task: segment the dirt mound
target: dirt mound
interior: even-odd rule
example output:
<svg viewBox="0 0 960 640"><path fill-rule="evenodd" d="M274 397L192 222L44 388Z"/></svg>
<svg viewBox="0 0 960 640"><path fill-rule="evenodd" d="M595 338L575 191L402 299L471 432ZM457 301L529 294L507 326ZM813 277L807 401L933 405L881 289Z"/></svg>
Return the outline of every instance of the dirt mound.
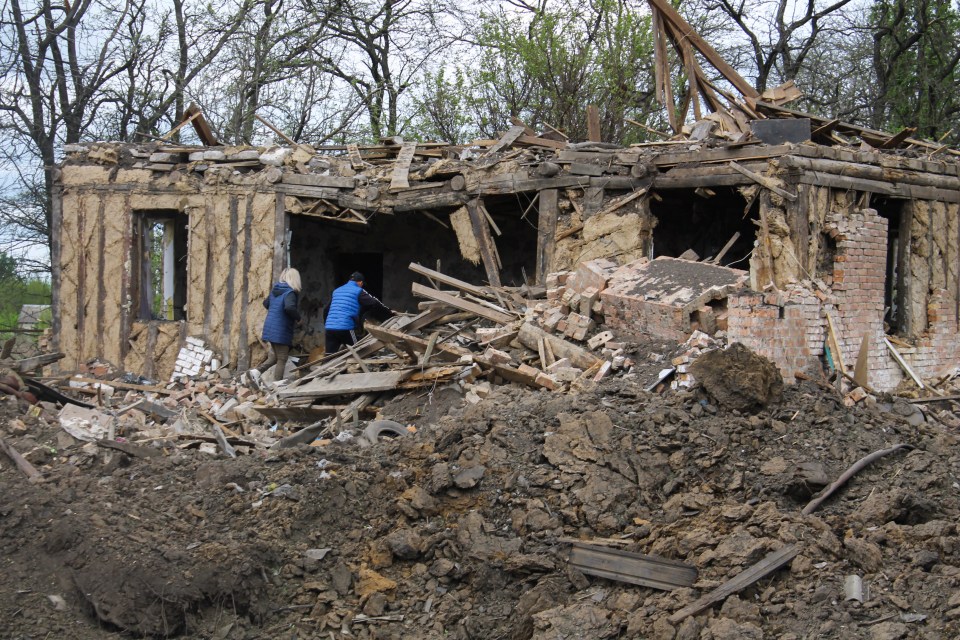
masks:
<svg viewBox="0 0 960 640"><path fill-rule="evenodd" d="M455 402L446 394L403 397L384 407L383 417L417 426L417 433L363 449L348 441L224 459L168 445L163 456L142 459L80 445L58 450L55 420L29 419L26 432L4 435L42 470L47 481L31 485L4 459L0 461L0 536L7 551L0 605L5 613L6 637L106 638L122 629L152 637L257 638L547 638L955 637L960 631L956 586L960 571L957 437L937 425L919 421L907 403L844 408L841 399L807 383L786 388L780 401L749 414L717 405L703 392L647 393L638 379L625 375L575 395L500 386L478 404ZM570 539L582 539L693 564L700 573L694 587L667 592L585 576L566 564ZM785 544L798 544L801 552L786 568L697 615L671 625L669 615ZM914 446L875 462L811 516L799 513L812 496L863 455L899 442ZM866 586L864 601L844 600L844 579L855 573ZM50 595L64 597L63 611L53 607Z"/></svg>
<svg viewBox="0 0 960 640"><path fill-rule="evenodd" d="M706 390L721 406L730 409L744 411L766 406L779 400L783 391L783 378L775 364L766 358L756 354L740 343L733 343L729 348L710 351L698 358L691 366L691 371Z"/></svg>

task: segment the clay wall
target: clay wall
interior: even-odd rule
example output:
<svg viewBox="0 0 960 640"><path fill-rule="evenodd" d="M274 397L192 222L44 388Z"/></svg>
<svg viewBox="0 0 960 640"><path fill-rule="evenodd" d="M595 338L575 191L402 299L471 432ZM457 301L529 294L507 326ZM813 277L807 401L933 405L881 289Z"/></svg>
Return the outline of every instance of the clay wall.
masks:
<svg viewBox="0 0 960 640"><path fill-rule="evenodd" d="M72 370L95 358L161 380L169 377L182 339L188 335L202 337L232 365L246 366L264 354L257 338L265 313L260 303L272 283L275 218L275 196L252 187L214 186L191 190L153 180L151 172L134 169L108 169L95 166L63 166L61 182L59 348L68 354L63 366ZM187 301L185 322L161 321L139 317L139 304L133 297L136 288L134 258L139 241L135 236L137 214L156 210L177 211L190 217L187 250Z"/></svg>

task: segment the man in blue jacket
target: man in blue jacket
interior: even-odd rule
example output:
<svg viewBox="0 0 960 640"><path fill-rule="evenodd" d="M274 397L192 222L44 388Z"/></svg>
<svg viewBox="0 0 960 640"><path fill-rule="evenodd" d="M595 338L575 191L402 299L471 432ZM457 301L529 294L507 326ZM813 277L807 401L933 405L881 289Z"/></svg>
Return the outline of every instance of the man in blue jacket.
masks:
<svg viewBox="0 0 960 640"><path fill-rule="evenodd" d="M340 350L343 345L353 345L357 342L356 332L361 326L365 315L381 321L395 314L375 297L363 289L364 277L360 272L354 272L346 284L334 290L325 321L325 350L327 354L332 354Z"/></svg>

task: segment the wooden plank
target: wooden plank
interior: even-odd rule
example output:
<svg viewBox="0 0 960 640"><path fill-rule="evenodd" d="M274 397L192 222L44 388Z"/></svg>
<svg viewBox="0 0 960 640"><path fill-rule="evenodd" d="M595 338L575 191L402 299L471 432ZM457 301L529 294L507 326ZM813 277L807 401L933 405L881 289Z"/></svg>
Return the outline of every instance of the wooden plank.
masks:
<svg viewBox="0 0 960 640"><path fill-rule="evenodd" d="M559 191L555 189L546 189L539 193L538 237L536 255L536 284L544 285L547 276L553 265L556 247L556 232L559 213Z"/></svg>
<svg viewBox="0 0 960 640"><path fill-rule="evenodd" d="M789 201L794 202L798 199L797 195L789 192L781 188L773 179L754 172L734 161L730 161L730 166L738 172L777 194L781 196Z"/></svg>
<svg viewBox="0 0 960 640"><path fill-rule="evenodd" d="M490 309L484 306L417 283L412 283L412 290L413 295L422 297L440 302L463 311L468 311L482 317L501 324L506 324L512 322L516 317Z"/></svg>
<svg viewBox="0 0 960 640"><path fill-rule="evenodd" d="M926 387L921 378L905 360L887 337L884 337L884 341L888 349L896 362L911 378L918 386L921 389L925 389Z"/></svg>
<svg viewBox="0 0 960 640"><path fill-rule="evenodd" d="M162 456L162 452L158 449L150 447L139 446L125 442L117 442L113 440L103 439L95 442L96 446L109 449L120 451L130 456L142 459L145 459Z"/></svg>
<svg viewBox="0 0 960 640"><path fill-rule="evenodd" d="M467 282L452 277L437 271L428 268L413 262L407 267L413 272L428 278L437 283L453 287L480 297L487 297L488 295L485 289Z"/></svg>
<svg viewBox="0 0 960 640"><path fill-rule="evenodd" d="M698 571L694 566L660 557L630 552L582 543L574 543L567 561L582 573L662 590L670 590L692 586L698 578Z"/></svg>
<svg viewBox="0 0 960 640"><path fill-rule="evenodd" d="M393 167L391 178L390 191L396 191L410 187L408 178L410 166L416 151L417 142L404 142L400 149Z"/></svg>
<svg viewBox="0 0 960 640"><path fill-rule="evenodd" d="M490 156L492 154L500 151L510 146L525 132L526 126L522 124L518 125L514 125L503 134L498 141L485 152L482 157Z"/></svg>
<svg viewBox="0 0 960 640"><path fill-rule="evenodd" d="M290 389L279 391L279 397L285 399L307 397L313 398L342 395L361 394L395 389L406 377L410 375L410 371L387 371L383 372L349 374L340 374L329 380L313 380L304 385Z"/></svg>
<svg viewBox="0 0 960 640"><path fill-rule="evenodd" d="M281 182L285 184L303 185L308 186L334 188L342 188L353 189L356 185L356 177L327 176L310 174L304 174L284 173Z"/></svg>
<svg viewBox="0 0 960 640"><path fill-rule="evenodd" d="M0 436L0 448L16 465L27 477L31 481L42 480L42 474L13 447Z"/></svg>
<svg viewBox="0 0 960 640"><path fill-rule="evenodd" d="M797 545L791 544L769 554L763 559L757 563L691 604L672 614L668 619L671 624L675 625L691 615L695 615L705 610L717 602L724 600L731 595L751 585L780 568L792 560L799 552Z"/></svg>
<svg viewBox="0 0 960 640"><path fill-rule="evenodd" d="M142 385L111 380L103 380L94 378L78 377L71 377L64 381L68 383L72 381L91 384L100 384L107 385L116 389L143 391L165 395L170 395L178 392L177 391L158 386ZM62 385L62 387L70 388L67 384Z"/></svg>
<svg viewBox="0 0 960 640"><path fill-rule="evenodd" d="M588 136L587 137L588 141L595 142L601 142L600 120L599 111L596 105L588 105L586 108L586 115Z"/></svg>
<svg viewBox="0 0 960 640"><path fill-rule="evenodd" d="M471 223L480 251L489 284L496 287L501 286L499 256L487 221L480 211L480 199L472 199L466 204Z"/></svg>

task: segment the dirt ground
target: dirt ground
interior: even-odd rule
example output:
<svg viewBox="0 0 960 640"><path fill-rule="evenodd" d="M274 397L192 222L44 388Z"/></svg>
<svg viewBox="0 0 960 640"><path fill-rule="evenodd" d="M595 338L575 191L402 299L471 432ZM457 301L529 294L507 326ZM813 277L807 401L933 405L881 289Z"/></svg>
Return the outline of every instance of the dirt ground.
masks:
<svg viewBox="0 0 960 640"><path fill-rule="evenodd" d="M768 638L955 638L960 636L960 454L957 436L903 400L866 402L847 409L839 396L810 381L783 388L783 397L754 412L721 407L701 390L649 394L643 366L635 374L612 378L573 395L502 386L472 406L451 389L402 396L384 405L383 416L417 428L416 433L364 449L351 441L279 451L260 451L233 460L169 446L147 459L75 444L65 448L55 416L30 417L11 398L2 399L1 434L45 474L44 482L30 484L6 456L0 457L0 540L3 548L0 592L0 637L17 639L134 637L336 639L495 639L654 638L711 639ZM700 570L695 587L667 592L586 576L567 566L570 539L600 539L624 549L684 561ZM795 542L801 552L789 565L675 627L668 616L764 557L768 552ZM807 502L860 457L901 442L911 446L876 461L809 516L800 513ZM844 580L852 574L863 578L864 602L844 599ZM652 372L664 365L637 356Z"/></svg>

